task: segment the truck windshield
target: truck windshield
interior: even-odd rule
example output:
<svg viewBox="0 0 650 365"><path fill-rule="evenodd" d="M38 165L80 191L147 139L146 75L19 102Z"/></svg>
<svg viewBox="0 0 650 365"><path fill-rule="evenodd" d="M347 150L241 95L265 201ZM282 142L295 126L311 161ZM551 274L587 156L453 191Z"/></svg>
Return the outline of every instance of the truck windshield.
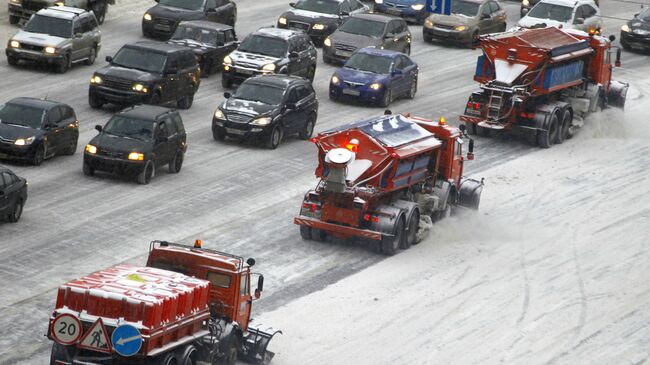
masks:
<svg viewBox="0 0 650 365"><path fill-rule="evenodd" d="M159 4L172 7L184 9L189 10L202 10L203 6L205 0L159 0Z"/></svg>
<svg viewBox="0 0 650 365"><path fill-rule="evenodd" d="M143 141L150 141L153 136L154 123L152 121L148 121L137 119L132 119L118 115L111 118L107 124L103 129L103 133L126 138L135 139Z"/></svg>
<svg viewBox="0 0 650 365"><path fill-rule="evenodd" d="M360 53L356 53L348 60L344 66L346 68L351 68L374 73L379 74L385 74L390 73L392 62L392 58L383 56L368 54Z"/></svg>
<svg viewBox="0 0 650 365"><path fill-rule="evenodd" d="M295 4L294 8L300 10L312 11L313 12L329 14L339 14L339 8L340 2L331 0L300 0Z"/></svg>
<svg viewBox="0 0 650 365"><path fill-rule="evenodd" d="M288 45L286 41L282 39L275 38L256 35L251 35L246 37L237 50L245 52L260 54L277 58L283 58L286 54Z"/></svg>
<svg viewBox="0 0 650 365"><path fill-rule="evenodd" d="M382 36L385 28L386 23L375 21L358 18L350 17L338 28L339 31L347 33L354 34L362 35L370 37L375 37L377 38Z"/></svg>
<svg viewBox="0 0 650 365"><path fill-rule="evenodd" d="M237 89L233 97L237 99L260 102L271 105L278 105L282 102L284 91L284 89L272 86L253 83L249 83L243 82Z"/></svg>
<svg viewBox="0 0 650 365"><path fill-rule="evenodd" d="M451 3L451 8L450 12L453 14L463 15L469 17L477 16L480 4L479 3L463 1L455 1Z"/></svg>
<svg viewBox="0 0 650 365"><path fill-rule="evenodd" d="M166 56L163 54L149 51L145 49L138 49L127 47L123 47L118 52L112 61L112 65L121 67L138 69L147 72L162 73L166 60Z"/></svg>
<svg viewBox="0 0 650 365"><path fill-rule="evenodd" d="M224 44L225 42L224 34L213 30L206 29L202 29L197 27L189 26L179 26L171 39L176 40L194 40L201 43L213 45L220 44Z"/></svg>
<svg viewBox="0 0 650 365"><path fill-rule="evenodd" d="M418 140L432 135L427 130L399 115L392 115L376 120L372 121L365 125L360 127L363 132L379 141L383 144L389 147L395 147Z"/></svg>
<svg viewBox="0 0 650 365"><path fill-rule="evenodd" d="M41 127L44 111L37 108L16 104L9 103L3 106L0 106L0 124L9 124L23 126L31 128L38 129Z"/></svg>
<svg viewBox="0 0 650 365"><path fill-rule="evenodd" d="M532 8L527 16L535 18L544 19L548 19L560 22L566 22L570 20L573 12L573 8L565 6L557 5L548 3L540 2Z"/></svg>
<svg viewBox="0 0 650 365"><path fill-rule="evenodd" d="M72 35L72 22L69 20L39 15L34 15L25 26L24 30L28 32L47 34L51 36L66 38L70 38Z"/></svg>

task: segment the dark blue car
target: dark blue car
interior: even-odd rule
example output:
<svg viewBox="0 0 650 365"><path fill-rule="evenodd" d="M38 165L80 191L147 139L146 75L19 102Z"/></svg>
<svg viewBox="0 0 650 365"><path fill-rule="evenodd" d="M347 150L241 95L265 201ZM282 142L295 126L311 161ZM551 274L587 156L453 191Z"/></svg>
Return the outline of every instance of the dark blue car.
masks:
<svg viewBox="0 0 650 365"><path fill-rule="evenodd" d="M378 13L382 13L401 17L408 21L423 24L425 19L429 14L426 10L426 0L375 0L373 12Z"/></svg>
<svg viewBox="0 0 650 365"><path fill-rule="evenodd" d="M329 92L330 99L335 100L343 99L354 100L369 104L374 104L384 107L388 106L393 100L402 97L414 98L417 88L418 66L409 56L398 52L373 48L364 48L354 53L341 69L337 70L331 78Z"/></svg>

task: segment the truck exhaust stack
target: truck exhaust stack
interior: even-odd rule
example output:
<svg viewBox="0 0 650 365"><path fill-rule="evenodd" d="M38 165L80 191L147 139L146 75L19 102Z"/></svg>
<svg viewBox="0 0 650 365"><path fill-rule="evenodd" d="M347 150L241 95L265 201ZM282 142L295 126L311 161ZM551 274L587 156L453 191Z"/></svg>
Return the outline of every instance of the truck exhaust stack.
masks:
<svg viewBox="0 0 650 365"><path fill-rule="evenodd" d="M347 166L354 161L355 157L354 153L344 148L336 148L331 150L326 154L325 161L328 165L329 171L325 179L325 190L335 193L341 193L345 192L347 186L346 182L347 176Z"/></svg>

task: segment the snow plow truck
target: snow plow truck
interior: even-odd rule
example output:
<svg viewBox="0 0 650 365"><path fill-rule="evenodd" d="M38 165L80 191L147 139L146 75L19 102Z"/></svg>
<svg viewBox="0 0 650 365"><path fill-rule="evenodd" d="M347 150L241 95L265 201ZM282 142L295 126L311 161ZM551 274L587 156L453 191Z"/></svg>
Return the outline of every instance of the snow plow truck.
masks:
<svg viewBox="0 0 650 365"><path fill-rule="evenodd" d="M55 309L50 318L47 337L53 341L50 365L104 365L113 364L164 365L235 364L239 356L252 363L267 364L275 354L267 350L268 343L278 331L253 328L250 317L253 298L259 298L263 289L264 276L250 272L256 261L202 247L199 239L193 247L164 241L152 241L146 268L122 264L99 271L61 286L58 290ZM251 279L252 275L258 275L257 288L251 293Z"/></svg>
<svg viewBox="0 0 650 365"><path fill-rule="evenodd" d="M293 220L299 226L302 238L323 241L329 236L344 239L356 239L367 243L374 249L387 255L393 255L399 249L407 249L422 238L433 222L449 215L458 207L478 209L484 182L462 177L465 160L473 160L473 140L469 139L468 154L463 156L464 125L460 129L447 125L444 118L435 121L396 114L388 114L383 116L355 122L321 133L312 140L318 148L318 166L315 173L319 180L317 187L306 193L298 216Z"/></svg>
<svg viewBox="0 0 650 365"><path fill-rule="evenodd" d="M583 125L585 116L608 106L623 108L629 85L611 80L613 66L620 67L621 48L616 48L614 66L612 61L614 50L611 43L615 38L611 35L609 40L596 34L548 27L480 36L479 45L483 54L478 57L474 78L481 88L470 96L460 121L465 123L469 134L487 135L492 130L508 130L524 136L533 144L544 148L548 148L569 138Z"/></svg>

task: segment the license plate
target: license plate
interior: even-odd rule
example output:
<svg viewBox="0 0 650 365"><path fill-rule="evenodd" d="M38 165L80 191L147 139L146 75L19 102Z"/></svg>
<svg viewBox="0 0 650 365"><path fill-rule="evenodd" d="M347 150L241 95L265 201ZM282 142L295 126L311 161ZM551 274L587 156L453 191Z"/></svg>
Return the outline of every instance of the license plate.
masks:
<svg viewBox="0 0 650 365"><path fill-rule="evenodd" d="M466 114L475 115L480 116L481 115L481 111L479 110L467 109L466 112Z"/></svg>
<svg viewBox="0 0 650 365"><path fill-rule="evenodd" d="M352 54L352 52L338 50L334 53L338 56L349 58Z"/></svg>
<svg viewBox="0 0 650 365"><path fill-rule="evenodd" d="M354 89L347 88L342 90L343 94L355 96L359 96L361 91Z"/></svg>
<svg viewBox="0 0 650 365"><path fill-rule="evenodd" d="M245 69L238 69L237 72L243 74L248 75L252 75L253 73L253 71Z"/></svg>
<svg viewBox="0 0 650 365"><path fill-rule="evenodd" d="M169 31L171 30L171 27L167 25L159 24L155 24L154 27L154 29L158 30Z"/></svg>
<svg viewBox="0 0 650 365"><path fill-rule="evenodd" d="M401 15L401 11L399 10L391 9L387 9L384 11L388 14L395 15Z"/></svg>
<svg viewBox="0 0 650 365"><path fill-rule="evenodd" d="M230 128L226 128L226 132L229 134L243 135L247 132L246 131L237 129Z"/></svg>

